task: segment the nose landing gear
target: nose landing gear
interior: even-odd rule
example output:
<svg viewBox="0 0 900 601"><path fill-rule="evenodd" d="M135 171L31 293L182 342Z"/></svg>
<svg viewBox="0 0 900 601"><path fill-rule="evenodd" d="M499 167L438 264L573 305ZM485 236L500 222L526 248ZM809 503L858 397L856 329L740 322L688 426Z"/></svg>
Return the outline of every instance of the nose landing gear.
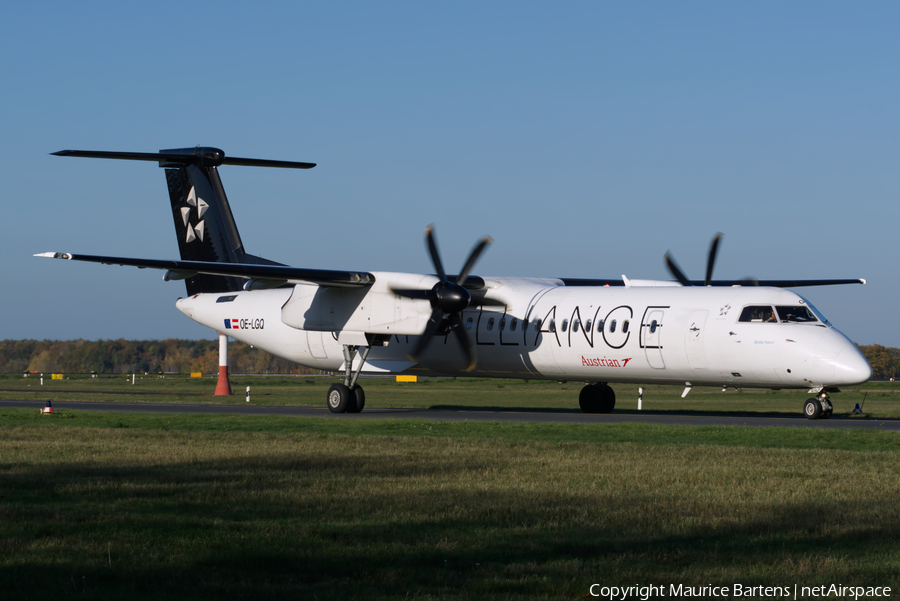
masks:
<svg viewBox="0 0 900 601"><path fill-rule="evenodd" d="M806 401L804 405L804 414L809 420L822 419L829 419L833 413L833 407L826 392L822 392L815 398L811 398Z"/></svg>

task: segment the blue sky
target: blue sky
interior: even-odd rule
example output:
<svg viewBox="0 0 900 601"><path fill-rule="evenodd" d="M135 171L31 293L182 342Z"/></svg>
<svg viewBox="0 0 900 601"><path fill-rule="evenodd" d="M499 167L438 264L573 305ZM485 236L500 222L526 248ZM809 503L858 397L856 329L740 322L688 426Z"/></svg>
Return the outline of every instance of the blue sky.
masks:
<svg viewBox="0 0 900 601"><path fill-rule="evenodd" d="M317 162L310 171L224 167L220 170L247 251L293 265L324 268L432 272L423 243L423 229L434 222L447 269L455 272L478 237L489 233L496 241L475 269L484 275L668 278L662 255L670 249L690 277L702 278L709 241L718 230L725 234L715 275L722 278L867 277L869 285L800 291L855 342L900 346L900 328L892 317L900 291L896 256L900 170L900 35L900 4L886 2L624 3L300 3L58 3L5 3L0 20L2 237L1 338L213 338L215 334L183 317L173 306L184 285L162 281L160 272L31 258L48 250L154 258L178 258L163 172L154 164L52 157L60 149L147 151L195 145L217 146L229 155Z"/></svg>

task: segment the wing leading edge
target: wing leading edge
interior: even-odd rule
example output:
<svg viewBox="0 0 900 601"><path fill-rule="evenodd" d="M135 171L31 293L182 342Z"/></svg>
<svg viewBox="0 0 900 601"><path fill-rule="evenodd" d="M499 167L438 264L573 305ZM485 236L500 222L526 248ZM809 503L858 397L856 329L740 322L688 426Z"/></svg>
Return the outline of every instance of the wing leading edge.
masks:
<svg viewBox="0 0 900 601"><path fill-rule="evenodd" d="M329 287L370 287L375 281L374 275L367 272L309 269L275 265L244 264L175 260L161 260L100 256L53 252L35 254L40 257L82 261L105 264L167 270L166 280L180 280L200 274L228 276L246 279L245 289L269 288L288 283L306 283Z"/></svg>
<svg viewBox="0 0 900 601"><path fill-rule="evenodd" d="M854 279L814 279L792 280L712 280L708 285L720 287L743 286L753 286L786 288L833 285L866 284L867 280L860 278ZM577 287L586 286L625 286L624 280L567 278L559 278L565 285ZM701 280L688 280L690 286L706 286L706 282Z"/></svg>

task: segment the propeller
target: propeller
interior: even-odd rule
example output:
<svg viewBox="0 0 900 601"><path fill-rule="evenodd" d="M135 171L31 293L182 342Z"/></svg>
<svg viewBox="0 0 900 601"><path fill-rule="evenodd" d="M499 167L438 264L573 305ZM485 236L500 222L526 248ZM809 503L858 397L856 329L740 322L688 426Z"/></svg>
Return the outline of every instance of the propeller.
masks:
<svg viewBox="0 0 900 601"><path fill-rule="evenodd" d="M471 294L464 286L471 270L484 250L493 240L487 235L477 243L470 253L459 275L452 281L447 277L437 246L434 234L434 224L425 229L426 244L439 280L431 289L392 289L393 293L406 298L428 300L433 310L425 329L409 358L414 361L418 359L436 334L453 331L462 348L467 362L467 371L474 369L477 360L474 345L467 334L463 324L462 313L472 302Z"/></svg>
<svg viewBox="0 0 900 601"><path fill-rule="evenodd" d="M719 244L723 234L717 233L713 238L710 247L707 264L706 275L704 282L704 286L710 286L712 281L712 275L717 254ZM685 275L671 256L668 251L664 257L666 265L672 275L684 286L691 286L695 285Z"/></svg>

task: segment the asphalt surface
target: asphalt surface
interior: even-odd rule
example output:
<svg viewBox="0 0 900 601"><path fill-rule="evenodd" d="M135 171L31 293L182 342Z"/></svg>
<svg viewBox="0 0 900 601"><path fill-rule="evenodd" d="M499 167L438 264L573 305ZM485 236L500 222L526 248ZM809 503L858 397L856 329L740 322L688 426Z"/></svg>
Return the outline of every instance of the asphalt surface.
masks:
<svg viewBox="0 0 900 601"><path fill-rule="evenodd" d="M715 413L691 414L651 411L631 411L608 414L585 414L578 410L443 408L367 408L360 414L333 414L324 406L280 406L244 404L72 401L55 401L53 407L58 411L70 410L127 413L222 414L291 416L296 417L316 417L332 419L422 419L446 421L513 422L549 423L643 423L673 425L728 425L732 426L877 429L887 431L900 431L900 419L883 419L836 417L826 420L808 420L798 412L797 416L779 416ZM30 408L39 409L45 406L46 401L0 400L0 408Z"/></svg>

